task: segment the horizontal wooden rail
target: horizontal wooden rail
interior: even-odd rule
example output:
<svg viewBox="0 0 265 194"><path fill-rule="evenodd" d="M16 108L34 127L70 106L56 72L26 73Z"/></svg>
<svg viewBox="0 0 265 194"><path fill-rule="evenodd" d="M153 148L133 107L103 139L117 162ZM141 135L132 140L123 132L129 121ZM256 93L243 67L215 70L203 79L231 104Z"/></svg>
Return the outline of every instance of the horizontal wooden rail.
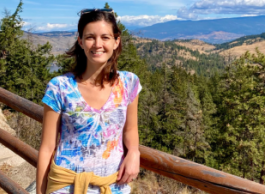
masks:
<svg viewBox="0 0 265 194"><path fill-rule="evenodd" d="M195 163L160 151L143 146L140 146L141 159L141 167L153 171L157 173L171 178L199 189L213 194L265 194L265 186L227 173L210 168L206 166ZM22 98L15 95L10 92L0 88L0 101L6 104L12 108L16 110L24 113L37 121L42 122L43 112L42 107ZM13 145L15 151L19 149L15 146L19 146L20 143ZM23 157L26 156L19 151L17 153ZM0 142L3 141L1 137ZM27 157L29 158L33 159L33 157Z"/></svg>
<svg viewBox="0 0 265 194"><path fill-rule="evenodd" d="M35 167L37 167L38 153L39 152L27 144L20 140L4 130L0 128L0 143L2 144L20 156L24 159L29 163ZM7 193L14 194L27 194L29 193L13 181L0 171L0 187L4 189Z"/></svg>
<svg viewBox="0 0 265 194"><path fill-rule="evenodd" d="M35 167L37 167L38 153L39 152L27 144L0 128L0 143L1 143L8 148L18 155L24 159L29 163Z"/></svg>
<svg viewBox="0 0 265 194"><path fill-rule="evenodd" d="M212 168L189 161L154 149L143 146L140 146L141 158L140 162L142 167L146 169L176 180L183 183L213 194L265 194L265 186L249 180L245 179L220 171L216 170Z"/></svg>
<svg viewBox="0 0 265 194"><path fill-rule="evenodd" d="M25 190L19 185L10 179L3 173L2 173L0 169L0 187L4 189L7 193L12 194L27 194L29 193Z"/></svg>
<svg viewBox="0 0 265 194"><path fill-rule="evenodd" d="M22 113L39 122L42 123L43 115L43 107L40 106L28 100L10 92L0 87L0 102L1 102L12 108L17 111Z"/></svg>

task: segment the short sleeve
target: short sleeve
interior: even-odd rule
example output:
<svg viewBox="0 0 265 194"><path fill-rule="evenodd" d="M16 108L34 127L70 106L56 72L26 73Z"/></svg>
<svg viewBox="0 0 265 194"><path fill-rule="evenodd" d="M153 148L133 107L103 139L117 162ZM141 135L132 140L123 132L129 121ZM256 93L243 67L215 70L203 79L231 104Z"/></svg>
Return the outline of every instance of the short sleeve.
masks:
<svg viewBox="0 0 265 194"><path fill-rule="evenodd" d="M131 85L129 92L130 90L129 95L129 104L134 101L135 97L139 94L142 89L142 87L140 83L140 81L137 75L136 75L132 73L131 74L131 82L130 87Z"/></svg>
<svg viewBox="0 0 265 194"><path fill-rule="evenodd" d="M60 113L61 113L62 103L61 95L60 90L60 86L59 81L57 77L56 77L51 80L50 81L47 85L44 96L42 99L43 104L44 103L54 110L55 112Z"/></svg>

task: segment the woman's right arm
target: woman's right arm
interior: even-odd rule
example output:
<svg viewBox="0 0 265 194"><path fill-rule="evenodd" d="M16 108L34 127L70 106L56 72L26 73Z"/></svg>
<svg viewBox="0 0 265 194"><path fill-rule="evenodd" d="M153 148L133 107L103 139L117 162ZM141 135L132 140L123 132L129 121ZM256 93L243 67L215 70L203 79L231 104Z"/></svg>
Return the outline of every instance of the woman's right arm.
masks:
<svg viewBox="0 0 265 194"><path fill-rule="evenodd" d="M46 190L47 182L47 176L49 171L49 167L51 159L53 152L55 149L57 141L59 125L60 125L60 114L55 112L55 111L45 104L44 105L43 125L42 138L41 145L39 151L37 169L37 189L36 187L37 194L45 194Z"/></svg>

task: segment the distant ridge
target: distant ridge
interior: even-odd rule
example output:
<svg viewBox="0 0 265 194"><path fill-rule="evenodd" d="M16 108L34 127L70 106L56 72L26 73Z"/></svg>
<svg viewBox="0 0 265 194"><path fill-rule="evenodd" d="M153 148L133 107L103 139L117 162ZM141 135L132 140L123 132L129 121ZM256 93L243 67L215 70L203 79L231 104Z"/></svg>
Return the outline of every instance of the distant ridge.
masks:
<svg viewBox="0 0 265 194"><path fill-rule="evenodd" d="M155 24L151 26L137 29L132 32L136 33L140 32L141 37L158 39L161 40L186 39L197 39L202 40L206 42L213 43L222 43L230 41L238 38L243 36L262 33L265 32L265 16L256 16L254 17L249 17L229 18L209 20L191 21L184 21L176 20L163 23Z"/></svg>
<svg viewBox="0 0 265 194"><path fill-rule="evenodd" d="M42 36L52 37L61 36L72 36L76 35L77 32L75 31L50 31L52 32L48 32L34 33L34 34Z"/></svg>
<svg viewBox="0 0 265 194"><path fill-rule="evenodd" d="M250 45L256 42L264 41L265 39L265 31L264 33L256 35L243 36L243 37L236 39L232 41L220 44L214 45L216 46L215 50L224 49L229 49L234 47L244 45L242 44Z"/></svg>

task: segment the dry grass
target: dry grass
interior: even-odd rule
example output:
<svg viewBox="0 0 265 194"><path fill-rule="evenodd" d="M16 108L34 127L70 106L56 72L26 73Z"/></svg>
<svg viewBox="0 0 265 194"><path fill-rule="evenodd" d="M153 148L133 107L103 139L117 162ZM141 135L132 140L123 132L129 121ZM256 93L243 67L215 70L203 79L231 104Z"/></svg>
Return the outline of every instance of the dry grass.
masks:
<svg viewBox="0 0 265 194"><path fill-rule="evenodd" d="M10 116L7 111L2 111L2 109L0 109L0 123L1 129L2 129L13 135L17 134L14 132L16 131L12 129L7 123L7 119L6 117L10 118L8 117Z"/></svg>
<svg viewBox="0 0 265 194"><path fill-rule="evenodd" d="M182 46L184 46L194 51L198 50L201 54L208 54L210 53L206 51L210 51L214 49L216 47L212 45L211 45L199 40L192 40L189 42L182 42L176 41L175 44Z"/></svg>
<svg viewBox="0 0 265 194"><path fill-rule="evenodd" d="M153 193L158 194L206 194L206 193L197 189L188 186L178 182L174 180L154 173L150 171L144 171L144 173L139 179L139 176L137 180L130 184L132 188L132 194L149 194Z"/></svg>
<svg viewBox="0 0 265 194"><path fill-rule="evenodd" d="M10 112L12 111L6 109L3 112L7 120L7 124L13 129L14 129L17 137L26 143L32 146L33 148L38 149L39 149L41 138L42 124L21 113L17 112Z"/></svg>
<svg viewBox="0 0 265 194"><path fill-rule="evenodd" d="M42 45L47 43L48 42L52 45L52 49L51 53L55 55L62 54L71 47L72 47L76 39L76 35L68 36L60 36L50 37L33 34L24 34L24 36L22 38L27 40L32 43L33 43L34 46L37 46L38 44Z"/></svg>
<svg viewBox="0 0 265 194"><path fill-rule="evenodd" d="M142 43L146 43L154 41L152 39L148 39L135 37L135 39L133 41L134 44Z"/></svg>
<svg viewBox="0 0 265 194"><path fill-rule="evenodd" d="M181 50L176 49L177 53L177 54L179 57L183 57L184 59L189 60L190 59L191 60L198 61L198 60L194 55L193 57L189 51Z"/></svg>
<svg viewBox="0 0 265 194"><path fill-rule="evenodd" d="M234 47L230 49L223 51L219 53L220 55L224 56L229 54L236 57L237 58L238 58L242 55L247 51L251 51L249 52L253 54L256 53L256 48L258 48L261 53L265 53L265 41L260 41L262 42L256 42L250 45L242 44L244 45Z"/></svg>

